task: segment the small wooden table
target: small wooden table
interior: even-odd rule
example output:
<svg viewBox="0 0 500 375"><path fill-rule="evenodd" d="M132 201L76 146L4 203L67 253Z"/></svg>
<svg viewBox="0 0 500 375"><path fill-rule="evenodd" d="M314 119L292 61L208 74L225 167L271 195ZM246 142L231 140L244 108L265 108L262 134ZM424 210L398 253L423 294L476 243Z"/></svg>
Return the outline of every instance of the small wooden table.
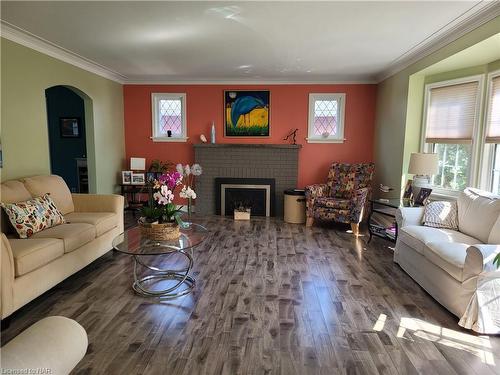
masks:
<svg viewBox="0 0 500 375"><path fill-rule="evenodd" d="M134 211L134 217L135 215L135 211L143 207L148 201L140 201L140 194L148 194L149 192L150 186L145 184L141 185L125 184L120 184L121 191L121 195L123 195L127 204L126 210L130 210Z"/></svg>

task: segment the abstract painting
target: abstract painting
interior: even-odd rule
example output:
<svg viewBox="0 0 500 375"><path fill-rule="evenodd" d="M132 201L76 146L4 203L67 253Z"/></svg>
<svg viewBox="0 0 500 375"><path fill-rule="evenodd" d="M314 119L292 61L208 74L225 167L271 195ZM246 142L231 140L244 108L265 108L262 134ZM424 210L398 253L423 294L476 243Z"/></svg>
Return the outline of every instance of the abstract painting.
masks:
<svg viewBox="0 0 500 375"><path fill-rule="evenodd" d="M224 122L225 136L232 137L268 137L270 134L269 111L270 113L270 92L261 90L257 91L243 90L228 90L224 92Z"/></svg>

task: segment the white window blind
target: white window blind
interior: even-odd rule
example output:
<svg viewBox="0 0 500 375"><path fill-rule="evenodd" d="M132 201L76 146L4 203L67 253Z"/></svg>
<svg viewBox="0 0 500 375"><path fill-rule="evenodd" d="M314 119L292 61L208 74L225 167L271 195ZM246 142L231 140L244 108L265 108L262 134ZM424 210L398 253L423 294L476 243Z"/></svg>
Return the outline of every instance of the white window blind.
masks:
<svg viewBox="0 0 500 375"><path fill-rule="evenodd" d="M426 143L468 143L472 142L473 132L475 122L477 101L479 82L464 83L430 89L430 95L428 105L426 128Z"/></svg>
<svg viewBox="0 0 500 375"><path fill-rule="evenodd" d="M491 80L490 85L490 93L488 109L489 109L487 124L486 142L491 143L500 143L500 75Z"/></svg>

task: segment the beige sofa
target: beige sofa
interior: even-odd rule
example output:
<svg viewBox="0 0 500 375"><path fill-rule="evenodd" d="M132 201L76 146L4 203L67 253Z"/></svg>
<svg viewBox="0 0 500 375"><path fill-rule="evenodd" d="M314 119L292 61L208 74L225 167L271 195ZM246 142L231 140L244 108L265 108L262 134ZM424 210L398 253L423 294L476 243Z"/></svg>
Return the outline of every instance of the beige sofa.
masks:
<svg viewBox="0 0 500 375"><path fill-rule="evenodd" d="M67 223L41 231L28 239L19 239L3 211L2 213L0 311L2 320L18 309L90 263L111 249L113 237L123 232L123 210L124 200L122 196L114 195L72 194L60 176L36 176L17 180L5 181L0 186L0 198L3 203L20 202L49 193L60 211L65 217Z"/></svg>
<svg viewBox="0 0 500 375"><path fill-rule="evenodd" d="M500 197L474 189L468 188L458 196L458 211L459 231L422 226L424 207L399 208L397 218L399 230L393 259L423 288L441 304L460 319L459 323L462 327L482 333L496 334L500 333L500 272L493 263L494 256L500 252Z"/></svg>
<svg viewBox="0 0 500 375"><path fill-rule="evenodd" d="M2 374L42 374L63 375L68 374L72 371L85 355L88 347L88 338L85 330L77 321L60 316L51 316L37 322L25 330L6 344L0 350L1 366Z"/></svg>

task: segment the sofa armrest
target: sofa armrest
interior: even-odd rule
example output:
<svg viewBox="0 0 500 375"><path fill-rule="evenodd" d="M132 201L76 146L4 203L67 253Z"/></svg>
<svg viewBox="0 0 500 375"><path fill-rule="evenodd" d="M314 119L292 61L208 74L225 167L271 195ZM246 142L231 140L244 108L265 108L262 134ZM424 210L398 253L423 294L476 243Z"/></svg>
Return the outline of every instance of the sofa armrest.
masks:
<svg viewBox="0 0 500 375"><path fill-rule="evenodd" d="M396 212L396 221L399 229L400 228L410 225L422 225L423 214L424 212L424 207L400 207Z"/></svg>
<svg viewBox="0 0 500 375"><path fill-rule="evenodd" d="M305 191L307 212L307 217L313 217L313 210L314 202L316 198L321 197L328 196L329 192L329 186L326 184L312 184L314 185L309 185L305 187Z"/></svg>
<svg viewBox="0 0 500 375"><path fill-rule="evenodd" d="M465 262L464 261L463 276L464 280L467 280L473 277L477 276L483 272L489 272L496 271L497 267L493 263L494 258L500 253L500 245L496 244L476 244L468 247Z"/></svg>
<svg viewBox="0 0 500 375"><path fill-rule="evenodd" d="M0 318L3 319L10 315L13 311L13 286L15 274L14 267L14 262L12 250L9 241L6 236L2 232L0 263L1 270L0 281Z"/></svg>
<svg viewBox="0 0 500 375"><path fill-rule="evenodd" d="M116 195L108 194L110 195L94 194L72 194L73 201L75 209L75 212L112 212L122 214L124 209L124 197L120 195Z"/></svg>

